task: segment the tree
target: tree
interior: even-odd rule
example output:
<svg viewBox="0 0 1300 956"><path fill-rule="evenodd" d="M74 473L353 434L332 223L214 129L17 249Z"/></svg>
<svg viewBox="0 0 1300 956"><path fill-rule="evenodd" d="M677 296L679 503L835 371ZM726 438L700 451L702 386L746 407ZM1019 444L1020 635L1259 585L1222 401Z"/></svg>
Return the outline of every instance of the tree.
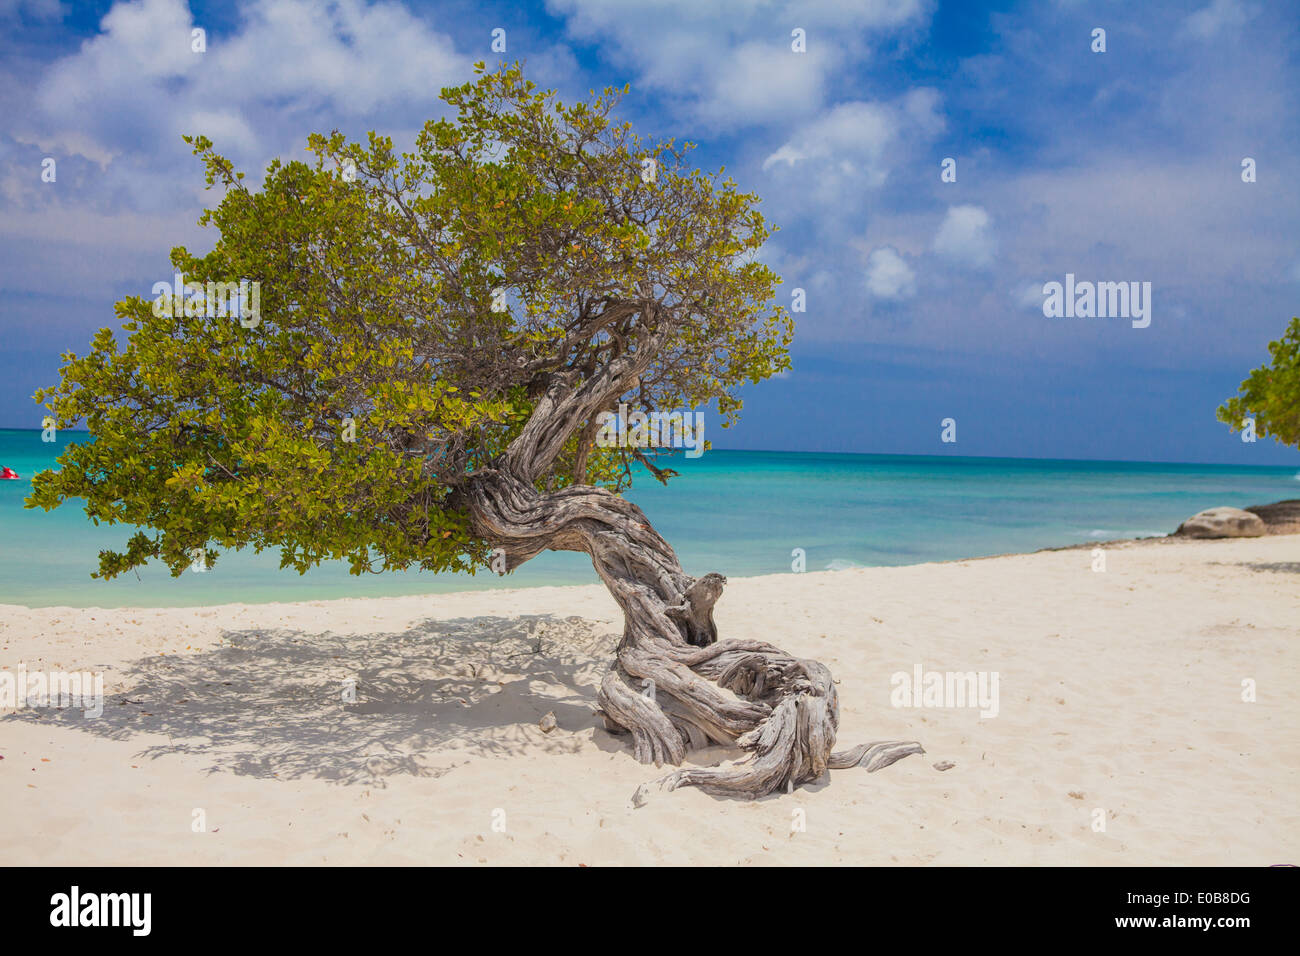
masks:
<svg viewBox="0 0 1300 956"><path fill-rule="evenodd" d="M1300 446L1300 317L1293 317L1282 337L1268 345L1272 363L1253 370L1240 387L1239 394L1226 401L1217 411L1218 420L1227 424L1233 432L1242 427L1246 418L1254 416L1256 433L1261 437L1271 436L1282 444Z"/></svg>
<svg viewBox="0 0 1300 956"><path fill-rule="evenodd" d="M60 385L36 393L63 426L84 419L95 441L67 448L58 471L39 474L29 505L50 508L79 497L92 520L140 525L123 553L101 552L98 575L110 577L158 557L178 576L198 553L215 563L216 548L279 547L283 566L303 571L325 559L348 559L354 573L413 567L474 572L496 557L510 570L547 549L585 551L626 616L625 633L598 696L606 729L631 735L637 760L677 765L690 748L737 743L752 759L730 768L676 770L657 783L756 796L817 778L830 767L883 767L920 746L886 742L832 754L838 717L836 690L826 667L753 639L718 641L712 613L726 580L716 572L692 578L638 507L621 497L638 462L665 483L674 475L645 450L597 443L598 415L622 402L653 411L714 404L728 426L742 408L737 388L788 368L792 323L781 307L769 308L778 278L754 256L769 233L753 196L687 165L689 145L647 144L611 116L624 87L567 107L525 80L518 65L488 73L480 63L477 81L442 91L457 118L426 123L408 154L373 132L363 147L338 134L310 136L311 163L274 161L256 192L205 137L187 138L224 198L199 219L221 233L207 256L174 248L170 261L184 278L184 299L127 297L115 307L129 338L120 350L111 329L100 330L87 357L65 354ZM240 318L223 312L218 283L249 280Z"/></svg>

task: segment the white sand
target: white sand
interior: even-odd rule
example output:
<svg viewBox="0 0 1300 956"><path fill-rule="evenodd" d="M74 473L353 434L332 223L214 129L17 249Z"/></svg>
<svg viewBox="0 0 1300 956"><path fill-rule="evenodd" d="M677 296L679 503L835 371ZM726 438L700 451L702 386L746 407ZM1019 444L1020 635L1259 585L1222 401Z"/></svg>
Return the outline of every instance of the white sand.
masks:
<svg viewBox="0 0 1300 956"><path fill-rule="evenodd" d="M1093 573L1088 549L956 563L734 579L716 610L722 636L758 637L827 663L841 683L841 746L883 738L918 739L928 750L874 774L844 769L807 788L753 802L719 799L685 788L632 809L631 792L660 772L633 761L627 741L596 729L593 694L620 630L617 608L599 585L405 598L160 610L37 609L0 605L0 666L104 672L106 702L100 719L29 708L0 717L0 856L10 863L63 864L757 864L1300 864L1300 536L1255 539L1110 546L1106 573ZM987 720L972 709L897 709L890 706L890 675L919 663L929 670L999 672L1000 714ZM357 679L358 704L341 703L341 681ZM548 737L536 723L550 709L560 726ZM717 747L697 757L707 765L734 753ZM1246 677L1257 681L1257 702L1241 701ZM194 809L205 810L206 832L192 831ZM493 830L494 811L504 811L504 833ZM791 832L801 810L807 830Z"/></svg>

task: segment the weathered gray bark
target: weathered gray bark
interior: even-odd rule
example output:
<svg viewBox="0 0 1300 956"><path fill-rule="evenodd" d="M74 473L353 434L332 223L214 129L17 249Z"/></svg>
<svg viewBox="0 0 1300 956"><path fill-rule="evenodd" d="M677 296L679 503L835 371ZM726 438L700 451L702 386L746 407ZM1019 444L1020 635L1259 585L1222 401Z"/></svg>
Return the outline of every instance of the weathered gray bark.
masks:
<svg viewBox="0 0 1300 956"><path fill-rule="evenodd" d="M696 785L711 793L753 798L815 780L830 769L864 766L870 773L922 749L916 742L878 742L834 753L839 704L830 671L817 661L794 658L773 645L753 640L718 640L712 612L726 582L718 573L696 578L684 573L671 547L657 534L636 505L603 489L576 485L551 494L540 494L529 480L504 469L479 471L463 486L464 503L480 536L504 551L509 569L548 549L588 552L596 570L625 614L625 628L616 659L597 694L607 730L631 735L636 758L644 763L679 765L688 751L715 743L740 746L751 757L728 768L680 769L638 789L633 798L638 807L652 790Z"/></svg>

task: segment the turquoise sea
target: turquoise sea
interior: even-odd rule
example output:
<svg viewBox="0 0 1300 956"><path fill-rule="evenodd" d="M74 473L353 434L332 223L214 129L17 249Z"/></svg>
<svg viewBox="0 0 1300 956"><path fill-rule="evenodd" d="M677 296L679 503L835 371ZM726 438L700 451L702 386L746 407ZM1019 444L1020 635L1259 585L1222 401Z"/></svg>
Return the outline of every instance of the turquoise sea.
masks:
<svg viewBox="0 0 1300 956"><path fill-rule="evenodd" d="M646 476L629 495L677 550L687 571L742 576L789 571L796 547L805 550L807 571L949 560L1169 532L1194 512L1217 505L1246 506L1300 497L1300 475L1295 467L1249 467L1183 464L735 451L714 451L692 461L677 457L671 465L682 474L665 489ZM34 472L53 466L62 446L89 437L84 433L62 433L54 443L42 443L39 430L0 430L0 463L19 471L22 480L0 481L0 604L95 606L176 606L414 594L473 589L592 583L597 580L588 560L579 554L544 554L508 576L434 576L421 572L354 577L342 563L323 566L303 575L278 569L278 552L226 552L211 571L173 578L159 565L106 582L90 579L100 549L121 547L133 529L92 525L75 501L49 513L22 507Z"/></svg>

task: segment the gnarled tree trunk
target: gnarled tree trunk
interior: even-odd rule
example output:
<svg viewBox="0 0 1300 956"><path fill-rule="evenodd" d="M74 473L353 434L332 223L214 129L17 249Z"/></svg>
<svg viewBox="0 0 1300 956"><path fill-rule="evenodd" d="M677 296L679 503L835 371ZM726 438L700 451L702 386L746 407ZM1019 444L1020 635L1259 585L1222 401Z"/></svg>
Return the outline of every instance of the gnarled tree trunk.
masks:
<svg viewBox="0 0 1300 956"><path fill-rule="evenodd" d="M505 468L477 472L463 486L463 501L478 534L504 552L510 569L547 549L588 552L596 570L625 614L625 629L615 660L598 694L606 729L631 735L638 761L679 765L688 751L715 743L740 746L751 758L727 768L679 769L638 789L632 800L639 806L652 789L696 785L711 793L756 797L817 779L829 769L863 766L871 772L923 749L916 742L877 742L834 753L838 718L837 693L828 668L816 661L795 658L769 643L752 640L718 640L712 612L726 582L718 573L696 578L684 573L672 549L634 504L604 489L578 485L543 495L527 480Z"/></svg>

